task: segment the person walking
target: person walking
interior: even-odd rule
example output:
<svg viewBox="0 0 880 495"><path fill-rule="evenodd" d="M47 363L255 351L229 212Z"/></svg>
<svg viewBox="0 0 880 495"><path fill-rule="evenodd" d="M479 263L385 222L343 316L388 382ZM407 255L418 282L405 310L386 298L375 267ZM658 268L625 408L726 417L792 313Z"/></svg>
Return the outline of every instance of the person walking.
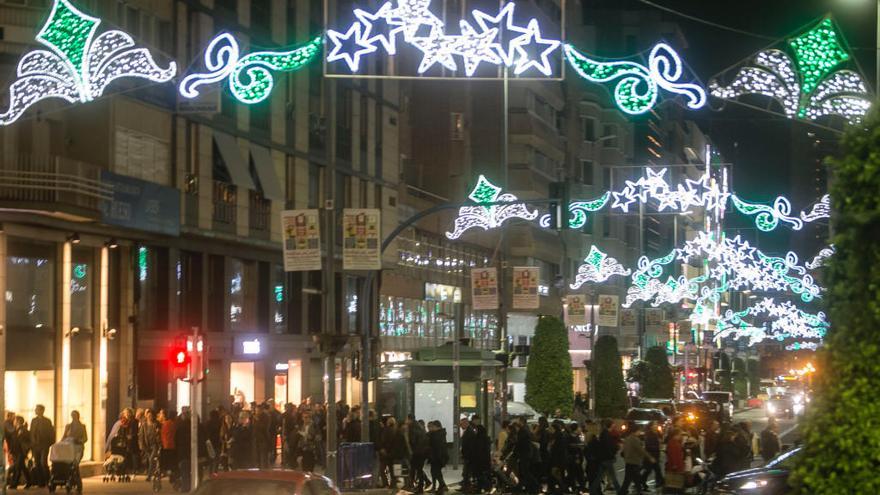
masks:
<svg viewBox="0 0 880 495"><path fill-rule="evenodd" d="M568 463L569 449L569 443L568 433L561 421L555 420L551 426L548 437L548 463L550 470L550 474L548 480L548 492L560 494L568 492L568 486L566 480L566 468Z"/></svg>
<svg viewBox="0 0 880 495"><path fill-rule="evenodd" d="M33 485L31 475L26 463L28 454L31 448L31 436L24 418L20 416L16 416L14 422L14 430L12 436L12 442L9 451L12 461L11 473L8 485L11 489L16 489L20 482L24 480L26 489Z"/></svg>
<svg viewBox="0 0 880 495"><path fill-rule="evenodd" d="M415 493L422 493L426 486L428 480L423 470L426 461L430 453L430 446L427 434L419 421L409 421L409 436L411 457L410 472L410 484Z"/></svg>
<svg viewBox="0 0 880 495"><path fill-rule="evenodd" d="M80 414L77 410L73 410L70 415L72 421L66 425L62 437L63 440L71 440L76 449L76 453L73 471L74 483L77 493L81 494L83 487L82 480L79 471L79 464L83 456L84 450L84 446L88 441L88 436L85 425L80 422Z"/></svg>
<svg viewBox="0 0 880 495"><path fill-rule="evenodd" d="M648 425L644 433L644 444L648 457L646 457L642 467L640 482L643 490L647 490L647 482L650 475L654 474L655 487L659 488L664 486L664 479L662 470L660 464L660 456L662 439L657 427L656 423L652 421Z"/></svg>
<svg viewBox="0 0 880 495"><path fill-rule="evenodd" d="M44 416L46 408L42 405L37 405L34 412L36 416L32 419L30 428L32 444L31 448L34 462L34 483L42 488L47 485L49 476L48 455L50 446L55 443L56 436L55 429L49 419Z"/></svg>
<svg viewBox="0 0 880 495"><path fill-rule="evenodd" d="M232 440L229 452L230 456L229 461L232 468L237 470L246 469L252 469L256 467L257 459L257 449L254 428L250 415L246 410L239 413L239 419L237 424L232 431Z"/></svg>
<svg viewBox="0 0 880 495"><path fill-rule="evenodd" d="M768 422L767 426L762 432L760 438L760 452L766 464L780 453L780 440L778 434L778 425L775 419L771 418Z"/></svg>
<svg viewBox="0 0 880 495"><path fill-rule="evenodd" d="M525 493L537 493L539 485L533 474L532 465L533 459L537 453L537 450L533 444L532 436L527 424L523 418L519 418L516 427L516 432L514 448L514 453L517 463L517 473L519 477L520 485L520 489Z"/></svg>
<svg viewBox="0 0 880 495"><path fill-rule="evenodd" d="M168 473L171 481L176 480L177 473L175 441L176 429L176 423L172 415L168 413L164 410L160 410L157 416L157 421L160 426L160 438L161 442L160 459L160 469L162 473Z"/></svg>
<svg viewBox="0 0 880 495"><path fill-rule="evenodd" d="M682 431L676 427L672 431L667 442L666 457L666 472L664 489L664 493L674 494L683 492L685 484L685 452Z"/></svg>
<svg viewBox="0 0 880 495"><path fill-rule="evenodd" d="M431 480L432 488L439 495L446 493L448 489L444 479L442 470L448 462L448 453L446 441L446 431L440 422L435 420L428 423L428 427L429 461L431 465Z"/></svg>
<svg viewBox="0 0 880 495"><path fill-rule="evenodd" d="M597 455L598 471L591 484L590 493L602 493L601 487L604 477L608 476L616 493L620 491L620 485L617 479L614 465L619 448L617 440L611 430L612 422L609 418L602 421L601 430L597 439L598 443L596 446L597 450L596 455Z"/></svg>
<svg viewBox="0 0 880 495"><path fill-rule="evenodd" d="M160 426L157 422L152 410L148 409L144 413L143 421L138 430L138 443L140 452L144 454L146 458L147 472L146 480L150 482L158 472L157 462L161 447L161 441Z"/></svg>
<svg viewBox="0 0 880 495"><path fill-rule="evenodd" d="M641 437L642 433L639 425L633 425L623 443L622 453L625 463L625 471L624 478L617 495L627 495L631 485L635 485L637 493L642 494L642 483L641 470L644 463L656 463L657 459L648 453Z"/></svg>
<svg viewBox="0 0 880 495"><path fill-rule="evenodd" d="M262 405L257 407L253 419L253 434L255 442L256 462L256 467L260 469L264 469L268 468L270 450L274 448L274 444L271 440L271 419L265 406Z"/></svg>

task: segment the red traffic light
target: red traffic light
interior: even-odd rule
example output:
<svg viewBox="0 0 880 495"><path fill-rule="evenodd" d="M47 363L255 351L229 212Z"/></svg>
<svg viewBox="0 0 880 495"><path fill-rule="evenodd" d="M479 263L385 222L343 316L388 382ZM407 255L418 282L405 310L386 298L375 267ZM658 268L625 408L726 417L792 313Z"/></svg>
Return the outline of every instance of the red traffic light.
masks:
<svg viewBox="0 0 880 495"><path fill-rule="evenodd" d="M170 362L173 367L178 368L184 368L189 365L191 359L190 354L185 347L173 347L170 357Z"/></svg>

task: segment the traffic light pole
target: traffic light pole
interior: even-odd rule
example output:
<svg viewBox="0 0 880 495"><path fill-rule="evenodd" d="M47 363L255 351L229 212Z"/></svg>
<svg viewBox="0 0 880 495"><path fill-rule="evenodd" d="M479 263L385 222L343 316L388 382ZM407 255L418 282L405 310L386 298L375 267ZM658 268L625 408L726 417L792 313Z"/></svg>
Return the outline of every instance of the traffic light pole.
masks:
<svg viewBox="0 0 880 495"><path fill-rule="evenodd" d="M196 407L198 398L197 389L199 385L202 366L202 362L199 341L199 331L198 327L192 327L192 345L190 381L190 429L191 443L190 447L191 491L193 492L198 488L199 482L198 445L198 417L196 411Z"/></svg>

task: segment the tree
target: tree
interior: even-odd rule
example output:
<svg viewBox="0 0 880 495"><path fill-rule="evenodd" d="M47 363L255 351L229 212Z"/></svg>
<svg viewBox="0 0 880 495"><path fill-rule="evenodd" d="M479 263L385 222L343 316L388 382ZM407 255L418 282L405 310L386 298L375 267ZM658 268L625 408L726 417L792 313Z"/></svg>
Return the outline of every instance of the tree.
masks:
<svg viewBox="0 0 880 495"><path fill-rule="evenodd" d="M591 372L595 373L594 381L595 387L596 412L599 417L614 418L620 418L624 416L627 410L627 394L623 374L621 358L618 349L617 341L614 337L606 335L600 337L596 340L592 358L592 367Z"/></svg>
<svg viewBox="0 0 880 495"><path fill-rule="evenodd" d="M760 390L760 364L758 359L748 359L746 362L747 375L750 386L750 391L752 395L757 395Z"/></svg>
<svg viewBox="0 0 880 495"><path fill-rule="evenodd" d="M732 359L733 392L736 399L744 400L747 399L747 378L746 361L738 356Z"/></svg>
<svg viewBox="0 0 880 495"><path fill-rule="evenodd" d="M568 334L562 320L551 316L541 316L535 329L535 334L530 350L526 376L526 402L537 411L546 415L553 414L557 409L568 415L573 411L573 375L571 358L569 352Z"/></svg>
<svg viewBox="0 0 880 495"><path fill-rule="evenodd" d="M646 363L645 369L639 381L640 385L640 393L642 397L651 398L673 398L674 390L674 378L671 367L669 364L665 347L656 346L648 349L646 353L644 363Z"/></svg>
<svg viewBox="0 0 880 495"><path fill-rule="evenodd" d="M851 127L842 140L842 156L830 162L835 177L831 184L832 221L836 253L828 260L824 275L828 289L824 299L831 324L824 346L817 354L816 372L813 380L815 392L803 424L804 451L797 458L792 478L798 493L815 495L861 493L880 493L880 477L878 473L880 442L880 429L875 427L880 409L880 346L877 335L880 324L880 251L878 244L880 221L880 113L872 111L865 121Z"/></svg>

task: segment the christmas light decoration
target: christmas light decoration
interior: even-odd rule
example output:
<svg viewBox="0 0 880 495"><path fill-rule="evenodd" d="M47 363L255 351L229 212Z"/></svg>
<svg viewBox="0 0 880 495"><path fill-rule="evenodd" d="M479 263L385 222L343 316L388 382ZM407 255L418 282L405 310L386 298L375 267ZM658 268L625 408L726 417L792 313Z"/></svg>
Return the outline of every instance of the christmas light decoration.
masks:
<svg viewBox="0 0 880 495"><path fill-rule="evenodd" d="M686 179L684 185L680 184L674 189L665 178L667 168L657 170L647 169L646 175L641 177L636 181L625 180L625 187L619 192L611 192L613 198L612 209L618 209L628 213L630 205L639 202L644 204L651 200L659 201L658 211L664 211L668 209L684 212L693 207L702 207L710 211L719 211L723 209L730 194L720 188L716 181L712 180L708 172L701 176L699 180Z"/></svg>
<svg viewBox="0 0 880 495"><path fill-rule="evenodd" d="M289 51L259 51L241 57L239 45L236 39L229 33L224 33L215 37L207 47L204 57L205 68L210 72L190 74L182 80L179 86L179 93L186 98L196 98L199 94L199 86L217 83L227 78L230 91L236 99L245 104L259 103L269 97L274 86L274 78L271 71L291 72L301 68L314 58L321 49L322 38L318 37L302 46Z"/></svg>
<svg viewBox="0 0 880 495"><path fill-rule="evenodd" d="M808 223L825 218L830 218L830 194L824 194L818 203L812 206L809 212L801 212L800 216L803 221Z"/></svg>
<svg viewBox="0 0 880 495"><path fill-rule="evenodd" d="M828 247L823 249L809 262L805 263L805 267L809 270L814 270L824 265L824 261L835 253L835 249L833 244Z"/></svg>
<svg viewBox="0 0 880 495"><path fill-rule="evenodd" d="M765 232L774 230L781 221L789 224L793 230L801 230L803 226L803 221L796 217L788 216L791 212L791 204L786 198L781 196L777 197L772 206L747 202L734 195L730 198L737 210L746 215L756 215L755 222L758 229Z"/></svg>
<svg viewBox="0 0 880 495"><path fill-rule="evenodd" d="M28 52L20 59L16 74L18 78L10 85L9 108L0 115L0 125L8 125L16 121L31 105L48 98L59 98L73 104L90 102L102 95L110 83L117 79L129 77L136 77L159 83L171 80L176 75L176 65L172 61L165 70L158 66L146 48L135 48L134 40L126 33L116 30L108 30L95 37L102 20L87 15L77 9L67 0L55 0L51 12L35 40L51 51L37 49Z"/></svg>
<svg viewBox="0 0 880 495"><path fill-rule="evenodd" d="M813 314L802 311L788 301L777 303L773 298L766 298L751 307L739 312L727 311L717 322L719 328L726 331L730 334L754 326L747 323L744 319L749 316L762 319L768 322L763 328L767 336L781 341L787 338L795 338L818 339L824 338L830 326L823 311Z"/></svg>
<svg viewBox="0 0 880 495"><path fill-rule="evenodd" d="M815 120L828 115L838 115L853 123L860 121L870 108L872 100L862 77L858 73L845 69L831 73L835 68L851 58L844 48L834 23L827 17L811 30L791 40L788 44L794 58L779 49L762 50L753 59L754 65L743 66L726 87L715 80L709 82L710 94L716 97L731 100L746 94L762 95L778 100L787 117Z"/></svg>
<svg viewBox="0 0 880 495"><path fill-rule="evenodd" d="M565 45L564 52L569 63L582 78L595 83L604 83L620 79L613 90L613 95L619 109L631 115L643 114L654 107L658 98L659 88L688 97L687 106L692 109L698 109L705 105L706 99L705 91L696 84L680 82L683 71L683 65L677 53L666 43L658 43L653 47L648 60L648 66L629 61L619 61L607 62L591 59L570 45Z"/></svg>
<svg viewBox="0 0 880 495"><path fill-rule="evenodd" d="M506 221L514 218L518 218L529 221L536 219L538 215L538 211L530 211L524 203L515 203L507 205L473 206L465 206L460 208L458 217L454 220L454 231L445 233L448 239L456 239L460 237L467 231L473 228L479 228L487 230L501 226ZM513 194L501 192L501 188L494 185L481 174L469 197L474 203L483 204L499 202L514 202L519 199Z"/></svg>
<svg viewBox="0 0 880 495"><path fill-rule="evenodd" d="M404 42L423 52L417 71L421 75L439 64L452 72L460 70L456 57L462 58L464 73L469 77L473 76L481 63L512 67L516 75L536 71L546 76L552 75L553 70L550 58L561 45L561 41L542 37L538 19L530 19L524 27L514 23L515 3L506 3L494 17L479 9L471 12L475 24L466 19L459 20L459 35L447 35L443 21L429 10L430 0L396 0L396 5L386 1L376 12L368 12L361 9L354 9L356 20L342 31L328 30L327 36L332 48L327 58L327 62L344 61L352 73L360 72L361 57L377 51L379 45L383 47L386 54L393 55L398 52L397 41L400 36Z"/></svg>
<svg viewBox="0 0 880 495"><path fill-rule="evenodd" d="M578 229L582 228L586 225L589 213L592 213L601 210L609 201L611 193L607 192L597 199L586 201L575 201L569 203L569 211L571 215L569 219L569 227L573 229ZM551 227L551 214L546 214L540 217L539 223L542 228L547 228Z"/></svg>
<svg viewBox="0 0 880 495"><path fill-rule="evenodd" d="M589 253L585 259L585 263L578 268L578 272L574 283L570 284L571 289L578 289L586 283L601 283L613 276L630 276L631 270L624 268L615 258L610 257L593 245Z"/></svg>
<svg viewBox="0 0 880 495"><path fill-rule="evenodd" d="M820 347L820 343L814 342L799 341L791 344L786 345L785 350L790 351L807 350L812 351L816 351Z"/></svg>
<svg viewBox="0 0 880 495"><path fill-rule="evenodd" d="M685 262L698 257L705 258L711 264L710 275L713 280L727 279L731 289L738 290L747 288L753 290L783 292L789 290L799 295L803 301L808 302L821 295L822 288L815 284L811 275L802 275L806 270L787 259L780 263L777 258L767 256L737 236L733 238L725 237L719 242L715 241L713 235L705 232L699 232L696 238L685 243L682 248L676 250L678 260ZM797 275L790 274L793 270Z"/></svg>

